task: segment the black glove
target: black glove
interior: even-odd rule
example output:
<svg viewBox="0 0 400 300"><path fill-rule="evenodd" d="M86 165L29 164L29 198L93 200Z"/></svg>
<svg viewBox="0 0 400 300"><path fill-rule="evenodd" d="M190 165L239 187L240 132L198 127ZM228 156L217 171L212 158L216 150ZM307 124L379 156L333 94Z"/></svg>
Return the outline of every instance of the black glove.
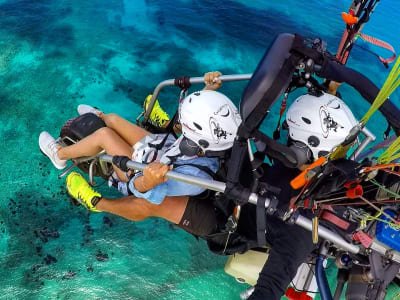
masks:
<svg viewBox="0 0 400 300"><path fill-rule="evenodd" d="M113 156L112 163L115 165L120 169L125 172L129 171L129 168L127 166L127 162L130 161L130 158L126 156Z"/></svg>

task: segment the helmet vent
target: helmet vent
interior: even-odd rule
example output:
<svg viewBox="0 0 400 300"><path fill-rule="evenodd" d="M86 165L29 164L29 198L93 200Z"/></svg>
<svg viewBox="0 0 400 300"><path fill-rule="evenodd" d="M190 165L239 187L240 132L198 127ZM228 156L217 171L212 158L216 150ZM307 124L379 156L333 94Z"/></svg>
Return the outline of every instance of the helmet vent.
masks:
<svg viewBox="0 0 400 300"><path fill-rule="evenodd" d="M193 123L193 124L197 129L202 130L202 127L198 124L194 122Z"/></svg>
<svg viewBox="0 0 400 300"><path fill-rule="evenodd" d="M207 140L200 139L199 141L199 145L204 148L207 148L209 146L209 142L205 141Z"/></svg>
<svg viewBox="0 0 400 300"><path fill-rule="evenodd" d="M311 124L311 120L307 119L309 118L302 117L302 119L306 124L310 125Z"/></svg>
<svg viewBox="0 0 400 300"><path fill-rule="evenodd" d="M308 139L308 144L313 147L315 147L319 146L320 142L321 141L317 138L319 137L314 136L310 136Z"/></svg>

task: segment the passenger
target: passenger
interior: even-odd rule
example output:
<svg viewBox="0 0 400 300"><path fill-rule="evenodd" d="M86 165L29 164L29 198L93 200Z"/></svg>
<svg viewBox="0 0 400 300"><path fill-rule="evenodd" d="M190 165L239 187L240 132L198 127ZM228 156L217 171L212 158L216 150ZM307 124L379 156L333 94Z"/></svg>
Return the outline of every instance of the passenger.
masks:
<svg viewBox="0 0 400 300"><path fill-rule="evenodd" d="M41 149L50 159L57 168L61 169L65 167L67 159L96 155L104 149L108 155L119 155L131 157L134 161L149 163L143 173L138 173L130 181L126 173L115 167L119 181L129 182L129 190L137 197L142 197L155 204L160 204L166 196L198 195L206 189L172 180L168 181L164 178L165 173L173 167L178 172L209 179L219 169L219 159L215 157L207 157L203 154L229 149L232 145L238 126L241 122L239 114L233 103L224 95L215 91L221 84L219 72L205 74L206 85L205 90L191 94L182 101L179 108L179 118L183 126L183 134L177 139L168 134L152 134L114 114L105 114L91 107L84 107L83 112L89 112L96 113L105 123L107 127L101 128L71 146L61 146L48 132L41 132L39 139L39 144ZM76 171L69 177L70 191L75 196L75 189L83 179ZM82 113L82 105L79 110Z"/></svg>
<svg viewBox="0 0 400 300"><path fill-rule="evenodd" d="M245 205L242 209L237 231L231 235L227 233L226 225L229 215L233 210L233 202L220 196L214 196L206 201L201 196L165 197L164 201L158 206L139 198L128 197L112 200L104 198L97 202L95 209L121 216L129 220L138 221L150 216L160 217L176 224L181 228L206 240L211 251L221 254L232 254L238 252L243 252L257 245L256 207L252 205ZM327 94L320 97L305 95L296 100L289 109L286 118L290 138L288 143L302 151L310 163L321 155L327 153L344 140L356 121L347 106L338 98ZM305 262L315 246L312 241L311 232L295 225L289 225L276 216L266 216L266 241L271 248L268 259L261 272L253 294L249 299L280 299L296 272L301 263ZM300 170L288 168L279 163L270 166L264 165L264 174L259 182L266 182L279 200L278 209L284 210L288 207L290 200L299 193L290 187L290 181L298 175ZM91 190L90 186L82 181L79 188L75 189L76 194ZM242 175L244 181L250 186L251 176L245 171ZM310 137L314 142L314 146L308 147ZM321 109L328 114L321 114ZM90 199L84 201L91 203ZM304 169L307 165L299 168Z"/></svg>

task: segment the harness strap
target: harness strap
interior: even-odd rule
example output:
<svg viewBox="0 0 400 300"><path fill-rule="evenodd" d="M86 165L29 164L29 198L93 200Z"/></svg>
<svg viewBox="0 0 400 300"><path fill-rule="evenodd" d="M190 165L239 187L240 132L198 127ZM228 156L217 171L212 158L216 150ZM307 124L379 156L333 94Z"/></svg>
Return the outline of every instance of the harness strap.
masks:
<svg viewBox="0 0 400 300"><path fill-rule="evenodd" d="M166 131L166 132L171 134L177 139L178 137L174 130L174 126L175 126L178 120L178 112L176 111L173 117L170 121L166 128L165 127Z"/></svg>
<svg viewBox="0 0 400 300"><path fill-rule="evenodd" d="M267 244L266 239L266 217L265 206L265 202L263 197L259 197L257 201L256 217L257 231L257 239L258 245L259 247L263 246Z"/></svg>
<svg viewBox="0 0 400 300"><path fill-rule="evenodd" d="M155 149L155 155L154 153L153 158L150 162L149 160L148 163L154 162L157 158L159 150L161 150L164 146L166 142L168 139L170 133L167 133L163 139L159 144L148 143L148 146Z"/></svg>
<svg viewBox="0 0 400 300"><path fill-rule="evenodd" d="M288 167L293 168L297 167L298 162L297 157L293 151L293 150L286 146L281 144L265 135L261 132L257 130L253 131L253 136L258 140L266 144L265 153L271 157L278 160Z"/></svg>

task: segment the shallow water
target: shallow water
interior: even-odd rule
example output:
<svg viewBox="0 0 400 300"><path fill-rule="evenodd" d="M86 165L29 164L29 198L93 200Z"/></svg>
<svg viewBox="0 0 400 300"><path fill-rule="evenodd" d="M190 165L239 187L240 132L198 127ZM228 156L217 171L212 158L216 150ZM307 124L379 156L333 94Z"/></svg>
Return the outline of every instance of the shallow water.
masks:
<svg viewBox="0 0 400 300"><path fill-rule="evenodd" d="M3 157L0 161L0 298L9 299L93 299L100 298L141 299L238 299L238 293L247 288L222 272L226 258L211 255L204 243L161 220L153 219L135 223L110 215L90 213L70 205L64 189L64 181L57 179L58 172L38 150L37 139L40 132L44 129L56 136L65 120L76 115L76 107L80 102L96 106L107 112L115 112L133 121L141 110L142 101L161 80L184 75L199 76L210 70L219 70L224 74L251 73L276 33L295 32L327 40L330 51L335 51L344 27L339 13L348 8L349 1L251 1L192 1L98 0L94 1L60 0L0 0L0 147ZM363 32L391 42L395 48L399 49L400 8L396 0L383 0ZM382 84L388 72L374 57L355 49L348 65L364 73L377 83ZM361 117L369 106L352 91L344 86L341 92L357 117ZM161 104L172 114L176 106L177 90L171 87L160 95ZM225 83L221 90L238 103L244 84ZM379 137L386 124L377 113L369 126ZM276 114L272 113L263 125L265 130L276 127ZM102 186L99 191L110 197L119 195ZM45 237L45 226L51 232L58 231L59 237ZM392 101L400 104L397 92ZM393 286L390 293L398 293ZM272 112L280 110L277 104Z"/></svg>

